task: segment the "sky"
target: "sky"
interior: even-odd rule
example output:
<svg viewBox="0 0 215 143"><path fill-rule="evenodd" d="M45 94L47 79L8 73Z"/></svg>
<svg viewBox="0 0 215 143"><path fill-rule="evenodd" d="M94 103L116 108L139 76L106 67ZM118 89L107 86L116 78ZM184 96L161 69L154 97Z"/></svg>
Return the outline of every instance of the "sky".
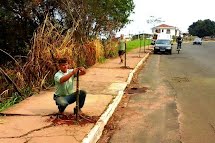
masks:
<svg viewBox="0 0 215 143"><path fill-rule="evenodd" d="M203 1L197 0L147 0L133 0L135 5L134 12L134 13L130 15L129 19L133 21L129 24L119 32L118 31L117 35L123 34L126 35L130 34L147 33L151 33L151 29L153 26L153 24L148 24L147 21L152 16L156 18L160 18L164 22L156 24L155 26L162 24L166 24L172 26L178 27L182 32L188 32L188 27L193 24L193 22L200 20L211 19L209 20L215 21L215 9L213 4L213 0L205 0Z"/></svg>

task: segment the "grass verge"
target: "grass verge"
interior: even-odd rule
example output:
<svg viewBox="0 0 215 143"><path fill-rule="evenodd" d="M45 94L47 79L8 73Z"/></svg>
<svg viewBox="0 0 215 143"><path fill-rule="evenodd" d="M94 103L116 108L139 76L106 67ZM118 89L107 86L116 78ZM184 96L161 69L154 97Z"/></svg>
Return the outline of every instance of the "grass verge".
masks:
<svg viewBox="0 0 215 143"><path fill-rule="evenodd" d="M128 41L127 44L127 51L132 51L130 50L137 48L145 46L143 45L147 46L151 44L151 40L149 39L144 39L146 40L142 39L141 40L139 39L135 39L137 40Z"/></svg>

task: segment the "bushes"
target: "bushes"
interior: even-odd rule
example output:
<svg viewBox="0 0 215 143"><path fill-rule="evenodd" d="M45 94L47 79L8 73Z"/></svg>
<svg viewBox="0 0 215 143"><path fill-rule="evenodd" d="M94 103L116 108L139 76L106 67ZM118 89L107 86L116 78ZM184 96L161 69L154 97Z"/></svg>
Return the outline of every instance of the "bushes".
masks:
<svg viewBox="0 0 215 143"><path fill-rule="evenodd" d="M21 92L21 100L31 95L36 92L52 87L54 83L53 80L53 76L57 70L57 62L58 58L65 57L69 60L69 63L71 67L83 66L88 67L92 66L97 62L104 61L104 58L113 57L115 54L115 46L112 45L111 41L108 41L106 45L106 52L104 52L104 47L100 40L96 39L89 41L85 41L81 44L73 39L73 34L68 30L64 36L60 27L55 27L47 18L43 24L37 29L32 40L32 46L25 60L25 62L21 61L16 61L13 57L8 54L11 58L15 66L12 66L9 68L4 67L3 72L0 72L0 103L6 103L6 100L10 100L14 101L13 98L14 92L17 96L17 91ZM10 77L10 80L14 82L13 86L9 80L4 78L6 76ZM15 85L18 90L13 89ZM17 102L19 98L15 98ZM9 102L12 103L17 103L15 102Z"/></svg>
<svg viewBox="0 0 215 143"><path fill-rule="evenodd" d="M112 58L117 56L117 51L118 53L117 44L118 46L117 41L117 39L106 39L108 40L103 40L104 50L105 51L104 54L105 58Z"/></svg>

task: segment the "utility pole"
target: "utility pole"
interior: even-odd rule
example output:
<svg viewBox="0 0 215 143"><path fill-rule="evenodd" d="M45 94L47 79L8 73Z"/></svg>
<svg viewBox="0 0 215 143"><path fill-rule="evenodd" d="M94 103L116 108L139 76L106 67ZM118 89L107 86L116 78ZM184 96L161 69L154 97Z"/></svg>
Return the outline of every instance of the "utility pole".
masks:
<svg viewBox="0 0 215 143"><path fill-rule="evenodd" d="M139 56L140 58L141 48L141 42L140 31L138 35L138 39L140 42L139 52Z"/></svg>
<svg viewBox="0 0 215 143"><path fill-rule="evenodd" d="M145 36L143 33L144 45L144 54L145 52L145 39L146 41Z"/></svg>
<svg viewBox="0 0 215 143"><path fill-rule="evenodd" d="M125 41L125 63L124 61L125 65L123 66L127 67L126 63L127 57L126 53L127 51L127 45Z"/></svg>

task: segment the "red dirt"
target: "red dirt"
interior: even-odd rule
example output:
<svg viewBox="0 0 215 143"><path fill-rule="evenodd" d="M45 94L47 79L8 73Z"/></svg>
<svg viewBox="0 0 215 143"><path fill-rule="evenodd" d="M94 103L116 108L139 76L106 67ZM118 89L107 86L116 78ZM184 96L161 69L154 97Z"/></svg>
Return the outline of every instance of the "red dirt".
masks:
<svg viewBox="0 0 215 143"><path fill-rule="evenodd" d="M55 125L78 125L82 126L87 124L90 123L96 123L98 121L99 117L100 116L96 116L80 115L78 116L78 120L76 120L76 115L72 114L63 114L65 115L60 115L50 116L50 117L47 121L47 122L51 122Z"/></svg>

